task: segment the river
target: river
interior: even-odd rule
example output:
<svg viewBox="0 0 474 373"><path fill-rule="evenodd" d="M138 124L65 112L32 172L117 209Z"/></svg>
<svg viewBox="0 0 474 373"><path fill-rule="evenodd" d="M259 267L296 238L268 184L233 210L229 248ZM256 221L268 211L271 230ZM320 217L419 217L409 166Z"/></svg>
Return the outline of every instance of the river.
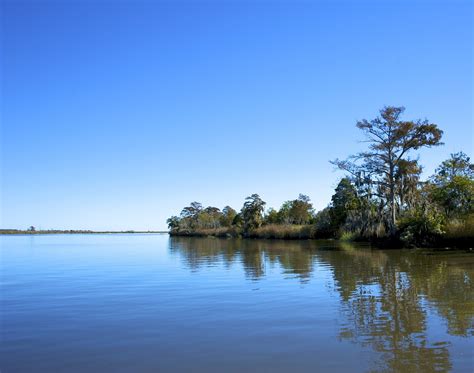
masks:
<svg viewBox="0 0 474 373"><path fill-rule="evenodd" d="M474 372L474 255L466 252L436 252L429 250L379 250L366 245L328 241L284 241L173 237L163 234L93 234L87 235L32 235L0 237L2 289L1 293L2 333L0 369L2 373L19 372L360 372Z"/></svg>

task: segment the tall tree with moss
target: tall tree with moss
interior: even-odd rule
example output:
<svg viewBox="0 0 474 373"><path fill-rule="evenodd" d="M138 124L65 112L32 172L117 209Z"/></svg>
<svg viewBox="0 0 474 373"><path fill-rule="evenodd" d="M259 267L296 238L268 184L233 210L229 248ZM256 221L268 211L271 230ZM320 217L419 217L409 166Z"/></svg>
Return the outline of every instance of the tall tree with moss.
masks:
<svg viewBox="0 0 474 373"><path fill-rule="evenodd" d="M396 232L397 214L401 203L397 192L400 176L403 171L403 166L416 161L409 157L413 151L423 148L441 145L442 132L437 125L426 120L414 120L410 121L400 120L405 108L401 107L387 106L380 110L380 115L372 120L361 120L355 125L365 134L365 141L368 145L368 149L344 160L337 159L331 162L341 169L351 173L358 183L366 183L372 196L380 199L388 210L388 223L391 235Z"/></svg>

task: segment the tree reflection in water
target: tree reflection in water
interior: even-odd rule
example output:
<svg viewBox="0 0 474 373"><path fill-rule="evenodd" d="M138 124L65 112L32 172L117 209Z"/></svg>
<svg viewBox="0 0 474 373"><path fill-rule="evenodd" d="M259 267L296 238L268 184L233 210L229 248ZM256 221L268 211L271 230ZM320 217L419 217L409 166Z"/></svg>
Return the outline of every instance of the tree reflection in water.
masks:
<svg viewBox="0 0 474 373"><path fill-rule="evenodd" d="M258 280L266 275L266 266L280 266L284 274L299 278L301 282L308 282L319 266L331 270L334 286L340 297L343 320L339 334L340 339L354 342L371 348L378 353L379 360L374 362L374 370L414 372L450 371L451 367L448 342L431 343L427 337L427 327L430 310L435 310L445 321L448 335L474 337L474 255L458 252L446 254L401 250L380 251L359 245L327 241L290 241L215 239L172 237L170 241L170 250L180 255L190 270L197 271L202 267L220 263L225 266L241 263L249 279Z"/></svg>

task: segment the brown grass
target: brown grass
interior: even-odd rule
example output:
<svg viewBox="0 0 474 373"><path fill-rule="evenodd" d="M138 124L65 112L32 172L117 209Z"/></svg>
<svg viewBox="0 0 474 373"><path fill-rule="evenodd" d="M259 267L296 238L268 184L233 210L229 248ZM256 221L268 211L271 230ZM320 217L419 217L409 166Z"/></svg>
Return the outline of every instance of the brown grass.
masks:
<svg viewBox="0 0 474 373"><path fill-rule="evenodd" d="M306 239L315 238L315 231L314 226L308 225L282 225L270 224L258 228L250 232L248 236L252 238L279 239Z"/></svg>
<svg viewBox="0 0 474 373"><path fill-rule="evenodd" d="M452 220L447 223L444 228L445 232L444 237L450 239L470 239L474 244L474 214L472 214L465 219L460 220L458 219Z"/></svg>

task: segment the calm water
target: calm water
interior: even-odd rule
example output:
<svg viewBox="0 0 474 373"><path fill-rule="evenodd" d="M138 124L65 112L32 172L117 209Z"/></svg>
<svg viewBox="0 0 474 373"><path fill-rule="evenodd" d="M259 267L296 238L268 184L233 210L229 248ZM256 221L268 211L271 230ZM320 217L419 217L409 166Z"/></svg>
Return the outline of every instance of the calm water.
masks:
<svg viewBox="0 0 474 373"><path fill-rule="evenodd" d="M369 248L331 242L312 242L254 241L184 238L170 238L166 235L53 235L49 236L1 236L2 313L1 372L258 372L350 372L383 371L421 372L442 371L474 372L474 254L457 253L429 255L410 251L376 251Z"/></svg>

